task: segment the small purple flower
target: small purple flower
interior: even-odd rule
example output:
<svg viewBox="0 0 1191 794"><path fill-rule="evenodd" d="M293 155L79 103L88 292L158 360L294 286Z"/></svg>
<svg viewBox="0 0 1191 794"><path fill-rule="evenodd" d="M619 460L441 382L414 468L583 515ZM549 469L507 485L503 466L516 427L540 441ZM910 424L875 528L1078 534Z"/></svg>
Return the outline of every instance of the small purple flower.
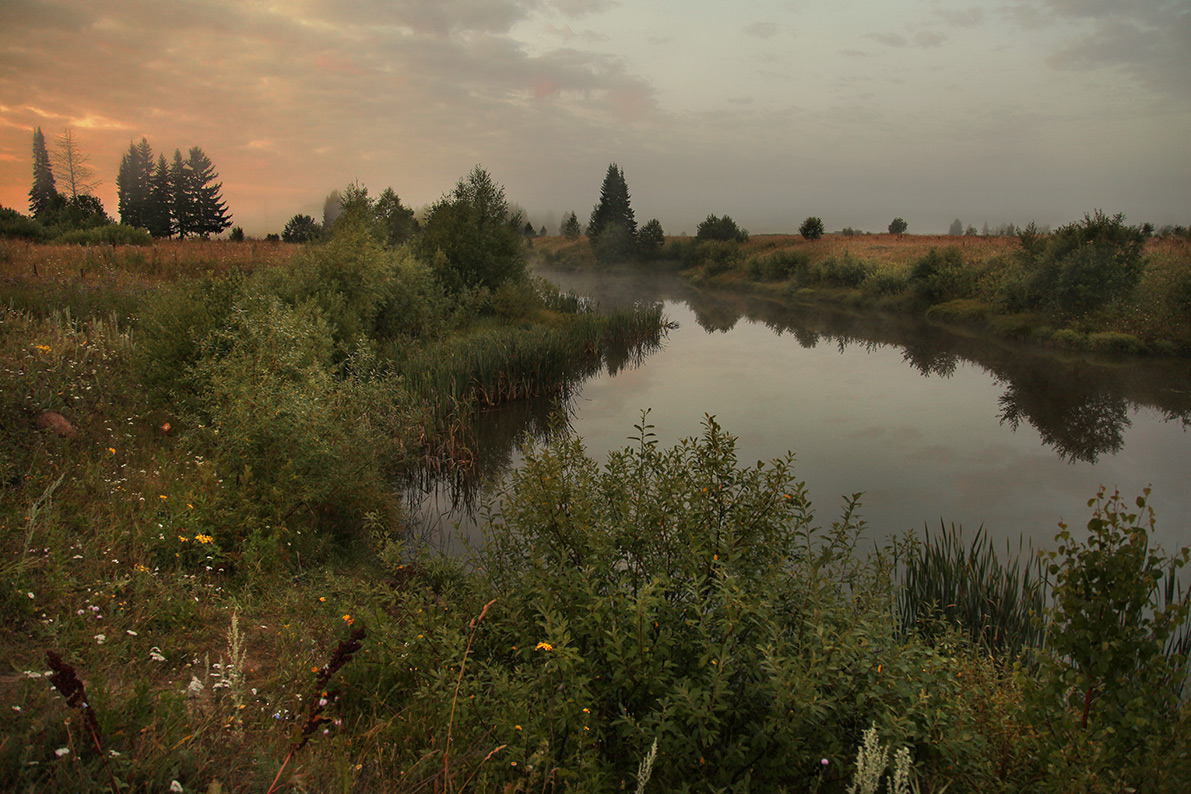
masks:
<svg viewBox="0 0 1191 794"><path fill-rule="evenodd" d="M822 758L820 762L823 767L825 767L829 765L829 760L826 758Z"/></svg>

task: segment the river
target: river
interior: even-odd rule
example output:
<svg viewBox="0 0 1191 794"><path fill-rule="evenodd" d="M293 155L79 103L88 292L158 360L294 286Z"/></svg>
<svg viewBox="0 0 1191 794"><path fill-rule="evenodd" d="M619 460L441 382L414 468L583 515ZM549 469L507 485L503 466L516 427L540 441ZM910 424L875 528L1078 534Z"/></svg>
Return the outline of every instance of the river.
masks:
<svg viewBox="0 0 1191 794"><path fill-rule="evenodd" d="M1159 542L1168 550L1191 544L1191 362L1111 359L1044 351L975 334L941 329L917 318L873 311L786 305L754 297L692 288L671 274L597 274L538 271L543 276L606 307L661 300L668 318L677 323L662 347L636 366L615 366L583 382L564 407L571 427L596 459L625 444L643 410L663 446L699 433L708 414L737 439L742 464L795 452L797 478L804 480L821 526L838 516L844 496L859 492L870 538L953 522L973 533L979 525L1000 544L1016 549L1021 538L1036 548L1051 547L1060 520L1082 529L1092 513L1087 503L1101 485L1119 489L1130 501L1150 484ZM477 543L483 535L475 513L482 486L494 484L517 462L517 442L541 432L555 403L521 402L481 417L482 463L478 477L413 490L414 513L442 546L458 550L462 535Z"/></svg>

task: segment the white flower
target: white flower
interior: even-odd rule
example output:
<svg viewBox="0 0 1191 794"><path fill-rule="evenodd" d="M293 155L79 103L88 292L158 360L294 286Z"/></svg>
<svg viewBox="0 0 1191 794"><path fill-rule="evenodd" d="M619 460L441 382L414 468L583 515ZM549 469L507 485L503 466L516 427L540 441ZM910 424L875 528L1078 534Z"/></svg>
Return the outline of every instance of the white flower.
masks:
<svg viewBox="0 0 1191 794"><path fill-rule="evenodd" d="M196 677L192 675L191 680L186 689L185 693L188 698L196 698L202 695L205 688L202 682Z"/></svg>
<svg viewBox="0 0 1191 794"><path fill-rule="evenodd" d="M172 780L169 788L170 792L180 793L184 791L183 786L176 780Z"/></svg>
<svg viewBox="0 0 1191 794"><path fill-rule="evenodd" d="M162 653L159 647L154 646L150 650L149 654L152 661L159 662L163 662L167 660Z"/></svg>
<svg viewBox="0 0 1191 794"><path fill-rule="evenodd" d="M36 595L32 592L27 592L27 595L29 599L34 599Z"/></svg>
<svg viewBox="0 0 1191 794"><path fill-rule="evenodd" d="M94 636L94 638L98 644L103 644L106 640L106 636L103 634L98 634Z"/></svg>
<svg viewBox="0 0 1191 794"><path fill-rule="evenodd" d="M63 757L70 754L70 749L66 747L60 747L55 750L55 754L59 757Z"/></svg>
<svg viewBox="0 0 1191 794"><path fill-rule="evenodd" d="M131 636L138 636L138 632L130 629L125 631L127 632L126 633Z"/></svg>

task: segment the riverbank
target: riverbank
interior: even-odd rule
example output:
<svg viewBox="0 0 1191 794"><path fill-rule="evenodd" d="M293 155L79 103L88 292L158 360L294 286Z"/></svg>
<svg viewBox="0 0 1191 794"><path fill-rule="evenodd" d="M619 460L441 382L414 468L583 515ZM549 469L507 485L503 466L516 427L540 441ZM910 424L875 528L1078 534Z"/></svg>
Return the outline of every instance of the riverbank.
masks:
<svg viewBox="0 0 1191 794"><path fill-rule="evenodd" d="M219 242L178 253L177 279L172 248L88 250L94 269L48 247L36 274L10 272L0 317L0 429L0 639L7 651L0 681L0 787L13 791L391 791L848 790L865 733L903 759L872 765L872 776L903 771L922 792L986 788L1067 792L1075 780L1111 792L1139 784L1174 793L1190 773L1191 713L1179 696L1185 657L1168 653L1136 608L1095 631L1097 659L1116 649L1109 676L1087 680L1087 647L1075 645L1051 656L1031 643L1037 578L983 556L980 580L965 579L965 560L935 561L910 539L892 539L864 554L852 505L834 523L816 521L789 459L745 466L731 434L708 419L699 435L671 447L658 444L647 415L639 418L630 447L599 465L558 425L527 453L487 531L492 543L468 560L438 556L405 533L394 479L421 465L467 462L463 409L558 387L564 363L611 366L635 346L659 342L660 311L594 314L583 301L532 282L448 297L415 254L350 235L263 261ZM1133 541L1153 529L1106 493L1094 519ZM979 592L991 581L998 587L964 604L963 615L934 613L952 591ZM1080 595L1048 620L1103 612L1096 593ZM901 588L894 565L918 570L920 589ZM1095 689L1091 728L1080 723L1084 686ZM1137 578L1159 573L1163 563L1135 556ZM1078 539L1054 564L1083 565ZM1139 636L1147 652L1126 656Z"/></svg>
<svg viewBox="0 0 1191 794"><path fill-rule="evenodd" d="M1023 257L1023 241L1017 237L833 234L809 241L797 235L755 235L743 243L670 238L657 261L637 265L646 269L677 269L694 284L755 293L786 301L819 302L918 314L942 326L961 327L1040 346L1077 351L1172 356L1191 356L1191 241L1179 237L1143 239L1136 282L1125 288L1112 277L1115 250L1103 263L1047 275L1045 256ZM535 240L535 260L548 268L600 268L586 241ZM1070 295L1066 302L1056 302L1051 295ZM1044 249L1047 236L1034 245Z"/></svg>

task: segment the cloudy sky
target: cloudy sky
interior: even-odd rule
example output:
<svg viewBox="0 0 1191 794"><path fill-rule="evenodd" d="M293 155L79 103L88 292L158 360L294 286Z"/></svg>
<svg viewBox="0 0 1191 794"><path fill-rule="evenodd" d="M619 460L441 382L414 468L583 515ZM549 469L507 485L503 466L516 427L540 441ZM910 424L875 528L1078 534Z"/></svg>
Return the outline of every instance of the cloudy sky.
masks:
<svg viewBox="0 0 1191 794"><path fill-rule="evenodd" d="M847 226L876 231L902 215L913 232L942 233L956 216L967 224L1064 223L1095 209L1125 213L1131 222L1191 224L1191 3L1179 0L549 0L0 0L0 204L27 212L31 176L31 131L39 125L49 138L70 126L104 182L97 193L114 216L116 170L129 142L146 136L156 153L200 145L216 164L234 220L252 235L278 230L298 211L320 216L325 194L358 179L375 194L391 185L411 207L433 202L478 162L551 233L567 210L587 220L609 162L623 167L639 222L658 217L667 233L691 232L709 213L728 214L755 233L793 231L807 215L820 215L830 231Z"/></svg>

